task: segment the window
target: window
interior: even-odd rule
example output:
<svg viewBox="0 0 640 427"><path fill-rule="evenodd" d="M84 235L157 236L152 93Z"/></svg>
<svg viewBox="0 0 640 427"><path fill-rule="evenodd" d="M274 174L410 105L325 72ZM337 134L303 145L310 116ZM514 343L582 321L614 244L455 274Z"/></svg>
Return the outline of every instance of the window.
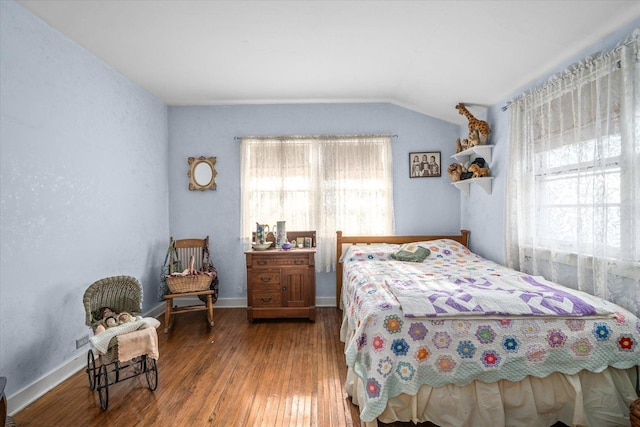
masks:
<svg viewBox="0 0 640 427"><path fill-rule="evenodd" d="M526 273L542 275L554 281L609 299L634 311L640 313L640 170L640 97L638 55L638 32L612 50L588 58L515 100L510 107L510 163L507 182L507 264Z"/></svg>
<svg viewBox="0 0 640 427"><path fill-rule="evenodd" d="M585 255L595 255L596 234L604 233L603 239L606 243L606 252L609 256L624 258L625 254L621 249L621 223L620 219L621 201L621 181L620 154L606 155L602 158L602 164L598 166L594 158L587 155L594 152L595 140L591 140L543 153L537 156L536 162L540 164L539 170L544 171L536 173L536 191L540 196L540 202L537 214L541 220L537 224L535 232L541 244ZM603 144L612 150L620 147L620 138L617 134ZM600 214L608 219L602 229L594 226L594 219ZM582 246L577 245L576 233L583 233ZM579 159L582 154L587 154L584 159Z"/></svg>
<svg viewBox="0 0 640 427"><path fill-rule="evenodd" d="M386 135L366 135L361 136L312 136L250 137L242 138L241 146L242 206L242 237L248 240L257 223L275 224L279 220L285 220L287 230L316 230L318 245L315 268L319 271L332 271L335 267L335 234L338 229L353 234L393 234L393 191L391 145L391 137Z"/></svg>

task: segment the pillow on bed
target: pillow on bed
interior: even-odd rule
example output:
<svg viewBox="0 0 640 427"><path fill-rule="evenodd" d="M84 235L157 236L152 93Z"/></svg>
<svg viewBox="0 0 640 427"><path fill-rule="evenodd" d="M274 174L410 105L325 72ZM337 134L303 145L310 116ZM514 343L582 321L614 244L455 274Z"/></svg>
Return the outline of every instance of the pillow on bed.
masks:
<svg viewBox="0 0 640 427"><path fill-rule="evenodd" d="M479 258L479 255L473 253L464 245L456 241L449 239L438 239L438 240L415 242L417 244L430 249L431 253L430 259L434 258L454 260L462 259L475 260Z"/></svg>
<svg viewBox="0 0 640 427"><path fill-rule="evenodd" d="M368 245L348 245L345 249L341 257L340 262L349 261L390 261L393 253L398 249L398 245L384 244L370 244Z"/></svg>
<svg viewBox="0 0 640 427"><path fill-rule="evenodd" d="M430 250L422 246L412 243L401 245L399 250L391 255L392 258L399 261L418 262L422 262L430 255Z"/></svg>

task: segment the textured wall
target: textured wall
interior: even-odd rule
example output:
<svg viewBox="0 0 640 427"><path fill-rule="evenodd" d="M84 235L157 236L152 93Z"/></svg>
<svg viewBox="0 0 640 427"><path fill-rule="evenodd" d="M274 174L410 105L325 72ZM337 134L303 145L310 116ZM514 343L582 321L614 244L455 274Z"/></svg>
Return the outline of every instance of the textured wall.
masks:
<svg viewBox="0 0 640 427"><path fill-rule="evenodd" d="M257 135L355 133L381 133L388 132L399 135L393 142L395 220L397 234L411 234L441 232L458 233L460 226L460 193L452 187L446 172L439 178L409 178L409 152L442 151L443 164L448 164L449 157L454 151L458 126L432 118L389 104L314 104L307 105L224 106L220 107L169 107L169 130L170 226L173 237L211 235L214 261L220 275L220 298L241 298L246 296L244 249L240 240L240 147L234 136ZM217 191L188 192L187 157L217 156ZM335 297L335 273L318 273L316 296L323 297ZM256 218L256 221L274 223L278 218Z"/></svg>
<svg viewBox="0 0 640 427"><path fill-rule="evenodd" d="M145 288L144 310L155 306L158 275L169 235L211 235L214 260L221 276L221 298L241 298L245 296L243 248L239 239L240 191L239 168L239 144L233 137L245 135L386 132L399 134L393 142L396 227L397 234L456 232L462 227L471 229L471 249L499 262L504 260L503 231L504 194L508 138L508 114L500 111L503 102L489 108L486 118L492 125L494 191L489 196L475 186L468 198L452 187L445 170L442 178L408 179L408 152L441 150L443 168L450 164L456 137L467 129L388 104L191 107L168 108L11 0L1 0L0 11L0 375L9 377L7 393L11 396L87 350L75 350L75 340L86 333L81 295L92 281L117 273L139 277ZM188 192L187 156L218 156L218 191ZM334 297L333 273L318 274L317 296ZM604 49L640 24L638 20L590 50ZM530 86L544 82L545 76Z"/></svg>
<svg viewBox="0 0 640 427"><path fill-rule="evenodd" d="M167 109L164 104L139 88L13 1L0 1L0 234L0 375L8 376L7 395L12 394L86 351L88 346L76 351L75 340L90 332L84 324L83 291L95 280L112 275L127 274L138 278L144 285L146 309L154 305L160 259L165 250L164 240L168 232L167 143Z"/></svg>

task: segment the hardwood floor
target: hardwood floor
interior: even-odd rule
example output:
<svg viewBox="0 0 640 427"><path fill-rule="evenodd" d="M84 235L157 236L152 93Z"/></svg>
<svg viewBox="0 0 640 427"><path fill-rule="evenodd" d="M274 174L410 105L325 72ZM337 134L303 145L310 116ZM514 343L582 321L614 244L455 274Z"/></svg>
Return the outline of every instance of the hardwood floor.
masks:
<svg viewBox="0 0 640 427"><path fill-rule="evenodd" d="M335 308L318 308L315 324L305 320L259 320L249 324L246 319L246 309L215 309L215 327L208 329L204 313L190 313L177 316L170 334L163 334L164 324L158 329L160 356L158 363L158 386L155 392L149 391L144 374L109 387L109 404L106 412L101 410L97 392L90 390L86 373L82 370L18 413L13 417L19 426L284 426L360 426L358 409L346 395L343 382L346 372L342 342L338 339L342 313Z"/></svg>
<svg viewBox="0 0 640 427"><path fill-rule="evenodd" d="M335 308L317 308L316 323L296 319L246 321L246 309L230 309L220 308L215 310L215 327L208 329L204 312L188 313L177 316L170 334L163 334L164 324L158 328L160 356L158 363L158 388L150 392L144 374L109 387L109 404L106 412L101 410L97 391L91 391L85 371L80 371L14 416L17 426L97 426L101 427L158 426L292 426L301 427L360 426L358 409L347 396L343 383L346 373L342 342L338 339L342 312ZM389 424L378 423L380 427L408 427L416 424L397 422ZM430 423L420 423L421 427L437 427ZM565 426L559 422L555 427Z"/></svg>

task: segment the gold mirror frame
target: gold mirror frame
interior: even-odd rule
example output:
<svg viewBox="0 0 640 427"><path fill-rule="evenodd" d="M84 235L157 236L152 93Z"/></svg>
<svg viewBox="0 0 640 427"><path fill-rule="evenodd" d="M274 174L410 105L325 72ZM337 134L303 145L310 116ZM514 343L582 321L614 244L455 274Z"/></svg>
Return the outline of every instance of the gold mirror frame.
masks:
<svg viewBox="0 0 640 427"><path fill-rule="evenodd" d="M215 167L217 157L211 157L205 158L203 155L197 158L193 157L188 157L189 170L187 175L190 179L189 186L189 191L201 190L199 191L212 190L216 190L217 188L215 181L217 174Z"/></svg>

